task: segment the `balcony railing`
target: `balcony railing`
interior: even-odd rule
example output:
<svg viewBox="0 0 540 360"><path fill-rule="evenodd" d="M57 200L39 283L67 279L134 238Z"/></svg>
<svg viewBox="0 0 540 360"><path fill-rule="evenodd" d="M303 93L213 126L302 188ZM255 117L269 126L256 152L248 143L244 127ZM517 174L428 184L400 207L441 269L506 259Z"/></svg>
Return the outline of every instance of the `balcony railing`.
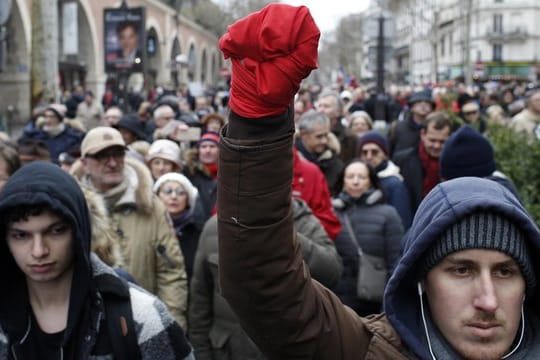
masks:
<svg viewBox="0 0 540 360"><path fill-rule="evenodd" d="M525 41L529 36L528 29L524 26L518 26L511 28L507 29L503 29L499 31L494 30L492 27L486 29L486 37L489 42L494 43L504 42L521 41Z"/></svg>

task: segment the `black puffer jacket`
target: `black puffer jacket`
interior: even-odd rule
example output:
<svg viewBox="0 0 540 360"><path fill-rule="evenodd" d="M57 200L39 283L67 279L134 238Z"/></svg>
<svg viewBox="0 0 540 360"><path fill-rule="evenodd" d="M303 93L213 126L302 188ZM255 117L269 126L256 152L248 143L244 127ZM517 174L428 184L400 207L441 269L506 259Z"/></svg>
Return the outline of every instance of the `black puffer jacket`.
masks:
<svg viewBox="0 0 540 360"><path fill-rule="evenodd" d="M393 268L399 256L400 248L400 242L404 232L402 222L395 208L390 205L382 203L382 192L378 190L372 190L356 199L344 192L340 193L339 198L334 200L334 208L341 222L345 224L345 214L348 215L357 242L365 253L385 258L389 277L391 275ZM349 235L347 228L345 225L342 233L336 240L336 246L344 264L344 270L339 283L334 289L335 293L339 296L343 303L349 306L362 315L380 312L381 304L360 302L356 296L356 285L358 266L357 248L353 242L353 237Z"/></svg>

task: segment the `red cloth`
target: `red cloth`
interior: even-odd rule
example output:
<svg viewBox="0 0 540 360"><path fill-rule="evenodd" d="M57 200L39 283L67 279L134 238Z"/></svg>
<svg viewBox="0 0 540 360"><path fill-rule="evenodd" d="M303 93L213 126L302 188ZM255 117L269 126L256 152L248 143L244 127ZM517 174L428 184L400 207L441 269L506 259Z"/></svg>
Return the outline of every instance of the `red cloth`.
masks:
<svg viewBox="0 0 540 360"><path fill-rule="evenodd" d="M205 164L206 167L208 171L211 178L213 179L217 179L218 167L218 165L216 164Z"/></svg>
<svg viewBox="0 0 540 360"><path fill-rule="evenodd" d="M307 7L303 6L298 7L282 4L270 4L264 8L236 22L228 27L228 32L219 39L219 46L226 59L231 57L232 67L232 77L229 106L238 115L249 118L256 118L281 114L288 108L302 81L317 65L318 43L320 32Z"/></svg>
<svg viewBox="0 0 540 360"><path fill-rule="evenodd" d="M422 166L424 170L424 174L422 188L422 197L425 197L439 182L439 159L431 157L426 153L425 148L422 142L420 142L419 147L419 155Z"/></svg>
<svg viewBox="0 0 540 360"><path fill-rule="evenodd" d="M326 179L318 166L307 160L302 158L298 153L295 147L293 147L294 161L292 191L292 196L304 200L318 219L330 238L334 240L341 231L342 226L333 209Z"/></svg>

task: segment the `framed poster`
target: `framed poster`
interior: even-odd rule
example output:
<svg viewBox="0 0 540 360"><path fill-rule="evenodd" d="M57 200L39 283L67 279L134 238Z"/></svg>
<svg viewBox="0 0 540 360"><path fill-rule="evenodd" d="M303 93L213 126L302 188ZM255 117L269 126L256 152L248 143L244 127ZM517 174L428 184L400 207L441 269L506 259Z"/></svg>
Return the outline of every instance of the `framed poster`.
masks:
<svg viewBox="0 0 540 360"><path fill-rule="evenodd" d="M104 9L104 46L105 68L106 72L143 72L145 61L145 54L144 50L145 42L145 15L144 8L140 7L134 8L110 8Z"/></svg>

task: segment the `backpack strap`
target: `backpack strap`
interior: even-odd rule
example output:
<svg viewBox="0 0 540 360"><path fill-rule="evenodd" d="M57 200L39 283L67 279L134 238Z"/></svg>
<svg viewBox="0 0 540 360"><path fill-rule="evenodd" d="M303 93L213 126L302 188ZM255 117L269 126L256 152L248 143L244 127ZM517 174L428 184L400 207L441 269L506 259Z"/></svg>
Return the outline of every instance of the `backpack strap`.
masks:
<svg viewBox="0 0 540 360"><path fill-rule="evenodd" d="M129 293L129 286L124 279L117 279L121 281L128 293L127 297L110 294L104 294L103 299L107 326L115 359L122 360L140 360L142 357L137 340L136 330L135 329Z"/></svg>

